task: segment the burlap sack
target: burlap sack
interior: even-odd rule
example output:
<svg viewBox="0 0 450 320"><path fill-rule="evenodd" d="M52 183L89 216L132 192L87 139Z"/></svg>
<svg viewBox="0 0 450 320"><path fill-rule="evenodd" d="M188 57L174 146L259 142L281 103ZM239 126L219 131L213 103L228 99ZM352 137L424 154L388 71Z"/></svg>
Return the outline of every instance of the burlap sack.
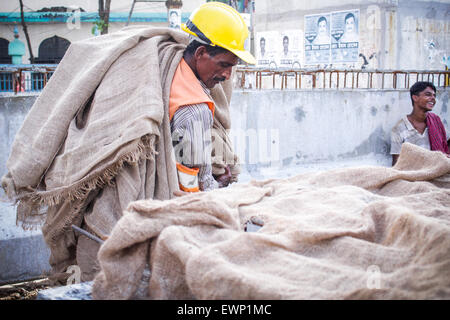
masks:
<svg viewBox="0 0 450 320"><path fill-rule="evenodd" d="M394 168L376 167L358 167L303 174L287 179L278 179L240 184L206 193L195 194L167 201L137 201L130 204L99 252L101 270L94 283L93 296L97 299L132 299L140 282L144 266L148 261L152 273L149 283L148 297L154 299L450 299L450 160L441 153L428 151L410 144L404 144L398 163ZM264 225L258 232L244 233L244 223L255 215L264 221Z"/></svg>
<svg viewBox="0 0 450 320"><path fill-rule="evenodd" d="M79 226L83 223L99 236L107 236L129 202L141 199L170 199L174 190L178 190L178 184L168 114L168 104L172 78L188 41L188 37L184 32L166 28L128 27L118 32L73 43L70 47L47 85L31 109L15 138L7 165L8 172L2 179L2 185L10 199L18 201L17 220L25 228L36 227L44 221L43 231L44 237L51 250L50 262L55 270L62 271L68 265L74 263L77 238L71 228L72 223ZM218 122L224 129L229 128L229 102L232 88L226 84L216 86L211 92L219 118ZM223 143L227 138L225 129L217 143Z"/></svg>

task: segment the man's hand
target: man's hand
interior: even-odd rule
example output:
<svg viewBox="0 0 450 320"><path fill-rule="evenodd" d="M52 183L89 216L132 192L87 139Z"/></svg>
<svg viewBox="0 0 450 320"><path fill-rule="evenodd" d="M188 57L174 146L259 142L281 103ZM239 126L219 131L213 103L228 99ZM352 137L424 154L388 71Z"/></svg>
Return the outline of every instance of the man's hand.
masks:
<svg viewBox="0 0 450 320"><path fill-rule="evenodd" d="M185 196L183 195L187 195L190 193L188 192L187 192L179 190L175 190L174 192L173 190L173 195L176 197Z"/></svg>
<svg viewBox="0 0 450 320"><path fill-rule="evenodd" d="M214 176L215 180L218 182L219 186L219 188L222 188L228 186L231 180L232 174L231 176L231 171L228 165L227 165L223 168L225 169L225 173L218 176Z"/></svg>

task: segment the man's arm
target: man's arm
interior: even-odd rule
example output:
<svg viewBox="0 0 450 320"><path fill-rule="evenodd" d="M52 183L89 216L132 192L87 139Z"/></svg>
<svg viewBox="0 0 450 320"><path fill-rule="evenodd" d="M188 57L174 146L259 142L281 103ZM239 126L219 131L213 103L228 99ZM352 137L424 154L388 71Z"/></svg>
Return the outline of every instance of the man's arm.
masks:
<svg viewBox="0 0 450 320"><path fill-rule="evenodd" d="M176 153L177 161L190 168L199 168L198 178L200 190L205 191L215 189L219 187L212 174L211 157L211 136L212 116L211 112L206 104L184 106L178 109L175 113L171 123L172 134L182 137L181 146L183 155L180 159Z"/></svg>
<svg viewBox="0 0 450 320"><path fill-rule="evenodd" d="M401 149L401 146L403 142L403 140L400 135L397 129L398 129L397 126L392 129L390 139L391 144L390 149L390 153L392 156L392 166L394 166L398 160Z"/></svg>

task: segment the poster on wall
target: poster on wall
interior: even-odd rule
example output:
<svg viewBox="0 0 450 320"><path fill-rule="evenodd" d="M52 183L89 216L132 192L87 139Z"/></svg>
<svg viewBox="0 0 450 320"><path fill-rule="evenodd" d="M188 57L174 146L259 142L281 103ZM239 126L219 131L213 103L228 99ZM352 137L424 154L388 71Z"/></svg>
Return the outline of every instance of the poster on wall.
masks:
<svg viewBox="0 0 450 320"><path fill-rule="evenodd" d="M303 30L286 30L281 33L278 42L280 45L280 49L278 53L278 67L298 68L302 67L301 66L302 56L301 56L303 44L302 42L303 38Z"/></svg>
<svg viewBox="0 0 450 320"><path fill-rule="evenodd" d="M262 32L256 32L256 53L257 65L259 66L275 68L277 67L277 53L279 46L278 42L279 37L279 33L276 31L266 31Z"/></svg>
<svg viewBox="0 0 450 320"><path fill-rule="evenodd" d="M250 13L252 6L254 9L254 4L255 0L229 0L225 1L221 0L217 0L220 2L226 3L241 13ZM216 0L211 0L209 1L206 2L214 1L218 1Z"/></svg>
<svg viewBox="0 0 450 320"><path fill-rule="evenodd" d="M170 28L173 28L180 29L181 23L181 10L179 9L170 9L168 13L169 25Z"/></svg>
<svg viewBox="0 0 450 320"><path fill-rule="evenodd" d="M243 17L244 21L246 24L248 29L249 35L245 41L244 44L244 49L248 51L251 51L250 37L251 31L251 15L247 13L242 13L241 16ZM244 64L246 62L241 61L240 64Z"/></svg>
<svg viewBox="0 0 450 320"><path fill-rule="evenodd" d="M331 34L332 38L331 49L331 60L333 64L357 62L359 57L359 9L335 12L331 13L332 22L331 27Z"/></svg>
<svg viewBox="0 0 450 320"><path fill-rule="evenodd" d="M330 50L331 46L330 27L330 22L331 14L329 13L324 14L308 15L304 17L305 43L305 65L318 64L330 64Z"/></svg>
<svg viewBox="0 0 450 320"><path fill-rule="evenodd" d="M247 27L250 31L251 27L251 14L245 13L241 13L241 15L244 21L247 26Z"/></svg>

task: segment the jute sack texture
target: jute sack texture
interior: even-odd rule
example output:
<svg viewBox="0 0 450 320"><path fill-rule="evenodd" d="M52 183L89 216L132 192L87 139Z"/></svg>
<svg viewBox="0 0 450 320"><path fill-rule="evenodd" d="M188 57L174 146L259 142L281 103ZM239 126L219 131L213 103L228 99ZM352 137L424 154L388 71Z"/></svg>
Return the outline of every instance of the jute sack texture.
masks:
<svg viewBox="0 0 450 320"><path fill-rule="evenodd" d="M129 27L117 32L72 43L47 85L32 107L15 138L7 165L8 172L2 179L2 186L10 199L18 202L17 221L25 228L35 228L44 223L42 229L45 240L51 250L50 264L56 272L63 272L68 265L81 262L74 259L78 239L71 228L72 223L79 226L84 223L88 230L102 237L108 235L130 201L142 199L170 199L174 190L178 190L178 185L168 115L168 102L173 75L189 40L187 34L181 31L167 28ZM225 83L215 87L211 92L216 108L215 127L221 129L215 140L216 144L230 146L227 131L230 125L229 104L231 97L231 84ZM214 157L214 174L222 173L225 164L231 165L235 181L239 171L238 161L230 147L221 147L222 152ZM236 161L226 163L220 157ZM84 265L96 263L88 260Z"/></svg>
<svg viewBox="0 0 450 320"><path fill-rule="evenodd" d="M393 168L369 166L337 169L328 171L303 174L287 179L276 179L239 184L223 189L185 196L167 201L136 201L130 204L114 228L110 238L101 246L98 257L101 269L94 282L93 295L95 299L135 299L145 265L149 264L151 271L147 295L151 299L450 299L450 160L443 153L431 151L406 143L402 148L399 160ZM254 216L264 221L264 225L258 232L244 232L244 223Z"/></svg>

